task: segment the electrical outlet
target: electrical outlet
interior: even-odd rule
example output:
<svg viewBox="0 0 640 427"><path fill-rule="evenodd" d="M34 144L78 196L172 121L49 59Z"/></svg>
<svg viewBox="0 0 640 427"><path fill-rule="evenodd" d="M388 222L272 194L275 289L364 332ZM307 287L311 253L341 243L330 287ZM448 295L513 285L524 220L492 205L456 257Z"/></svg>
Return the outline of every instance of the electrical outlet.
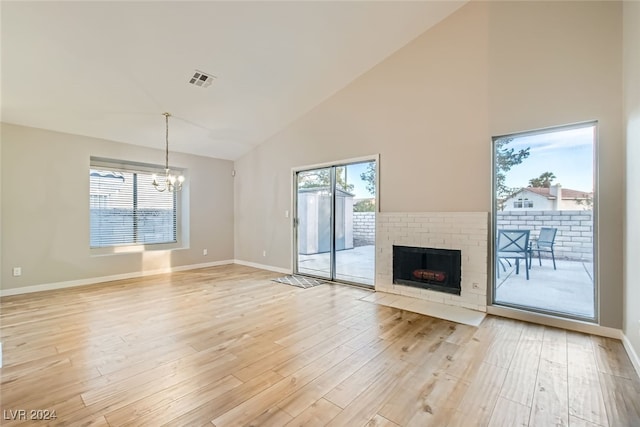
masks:
<svg viewBox="0 0 640 427"><path fill-rule="evenodd" d="M285 210L285 218L289 218L289 210Z"/></svg>
<svg viewBox="0 0 640 427"><path fill-rule="evenodd" d="M480 288L479 283L473 282L472 287L474 289L478 289Z"/></svg>
<svg viewBox="0 0 640 427"><path fill-rule="evenodd" d="M22 274L21 267L14 267L12 272L14 277L22 276L20 275Z"/></svg>
<svg viewBox="0 0 640 427"><path fill-rule="evenodd" d="M203 249L203 254L204 256L208 255L208 251L207 249Z"/></svg>
<svg viewBox="0 0 640 427"><path fill-rule="evenodd" d="M266 250L263 250L263 257L266 257L267 253Z"/></svg>

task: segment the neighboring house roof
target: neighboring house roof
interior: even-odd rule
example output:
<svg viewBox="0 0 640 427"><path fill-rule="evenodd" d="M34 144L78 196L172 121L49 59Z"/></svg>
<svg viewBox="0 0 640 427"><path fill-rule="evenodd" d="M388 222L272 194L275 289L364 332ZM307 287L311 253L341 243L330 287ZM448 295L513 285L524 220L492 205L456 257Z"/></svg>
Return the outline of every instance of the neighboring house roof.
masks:
<svg viewBox="0 0 640 427"><path fill-rule="evenodd" d="M570 189L566 188L562 188L562 200L568 200L585 199L592 196L591 192ZM526 187L521 189L518 193L514 194L514 196L521 193L521 192L526 191L540 195L546 197L551 200L557 199L555 195L550 194L551 188L537 187Z"/></svg>

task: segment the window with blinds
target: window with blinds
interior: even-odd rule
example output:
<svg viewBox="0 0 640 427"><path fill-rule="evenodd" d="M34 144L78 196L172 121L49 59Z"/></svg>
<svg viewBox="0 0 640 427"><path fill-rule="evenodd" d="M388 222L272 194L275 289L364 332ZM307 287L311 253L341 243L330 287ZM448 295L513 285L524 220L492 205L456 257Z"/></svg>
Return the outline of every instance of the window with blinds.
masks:
<svg viewBox="0 0 640 427"><path fill-rule="evenodd" d="M152 170L137 170L134 165L124 167L120 164L112 167L102 162L96 162L92 161L89 175L90 185L90 248L99 248L126 245L140 245L177 243L177 193L159 192L152 186Z"/></svg>

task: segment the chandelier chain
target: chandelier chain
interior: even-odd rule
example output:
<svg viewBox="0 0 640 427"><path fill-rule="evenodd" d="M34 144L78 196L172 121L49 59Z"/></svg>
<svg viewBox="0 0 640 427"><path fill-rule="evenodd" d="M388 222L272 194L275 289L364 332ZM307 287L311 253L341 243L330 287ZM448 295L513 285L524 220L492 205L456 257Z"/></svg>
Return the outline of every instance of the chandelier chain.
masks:
<svg viewBox="0 0 640 427"><path fill-rule="evenodd" d="M167 169L169 168L168 164L169 152L169 140L168 142L169 128L168 130L169 125L168 125L170 113L166 112L164 113L163 113L165 117L166 127L166 141L165 162L165 168Z"/></svg>
<svg viewBox="0 0 640 427"><path fill-rule="evenodd" d="M158 192L162 192L166 191L171 192L176 192L181 191L185 180L184 175L176 175L172 174L169 168L169 129L168 121L171 114L167 112L163 113L165 117L165 172L163 181L159 183L158 178L154 173L152 180L152 184Z"/></svg>

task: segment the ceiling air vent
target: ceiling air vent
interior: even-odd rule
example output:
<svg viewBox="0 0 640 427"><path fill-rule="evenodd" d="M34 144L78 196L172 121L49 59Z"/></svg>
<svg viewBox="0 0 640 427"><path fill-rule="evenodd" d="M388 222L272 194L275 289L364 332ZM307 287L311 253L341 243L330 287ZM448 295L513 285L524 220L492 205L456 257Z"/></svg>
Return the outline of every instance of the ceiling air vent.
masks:
<svg viewBox="0 0 640 427"><path fill-rule="evenodd" d="M205 88L210 86L216 77L210 74L208 74L198 70L195 70L194 74L189 81L190 84L201 87Z"/></svg>

